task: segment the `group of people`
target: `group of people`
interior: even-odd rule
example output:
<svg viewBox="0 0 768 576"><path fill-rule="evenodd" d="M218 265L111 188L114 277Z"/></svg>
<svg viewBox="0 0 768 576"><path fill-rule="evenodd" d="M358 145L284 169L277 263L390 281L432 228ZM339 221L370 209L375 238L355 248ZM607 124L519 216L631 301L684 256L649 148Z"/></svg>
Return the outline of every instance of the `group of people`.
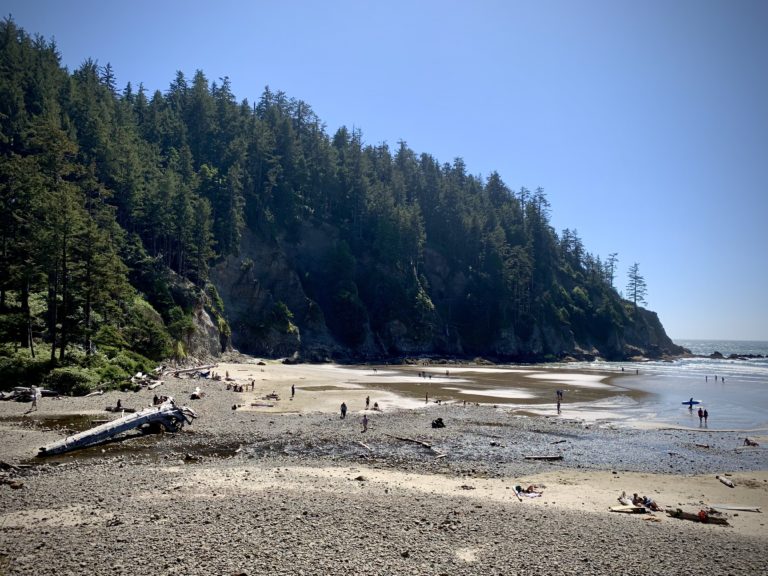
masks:
<svg viewBox="0 0 768 576"><path fill-rule="evenodd" d="M348 407L346 402L342 402L340 406L340 418L345 420L348 411ZM362 425L362 432L366 432L368 428L369 420L368 415L364 413L361 421ZM370 409L370 396L366 396L365 409L368 410ZM380 408L378 402L374 402L372 410L376 411L380 411ZM292 388L292 394L293 392L293 386Z"/></svg>
<svg viewBox="0 0 768 576"><path fill-rule="evenodd" d="M708 410L704 408L700 407L699 407L698 411L698 415L700 423L701 426L702 422L703 422L706 426L709 413L708 415Z"/></svg>

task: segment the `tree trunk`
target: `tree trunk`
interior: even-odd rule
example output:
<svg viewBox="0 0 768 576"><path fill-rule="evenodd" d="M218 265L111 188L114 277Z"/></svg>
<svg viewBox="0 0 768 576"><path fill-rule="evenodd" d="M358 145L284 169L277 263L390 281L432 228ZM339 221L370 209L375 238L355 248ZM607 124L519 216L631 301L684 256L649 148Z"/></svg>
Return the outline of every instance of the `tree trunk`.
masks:
<svg viewBox="0 0 768 576"><path fill-rule="evenodd" d="M62 309L61 314L62 324L60 336L60 353L59 357L60 361L64 360L65 353L68 335L68 317L67 319L68 309L69 292L68 281L67 252L67 235L65 234L63 239L62 254L62 280L61 284L62 302Z"/></svg>
<svg viewBox="0 0 768 576"><path fill-rule="evenodd" d="M31 318L29 304L29 283L28 279L25 279L22 288L20 296L20 306L24 319L25 324L23 332L20 334L19 343L22 348L30 347Z"/></svg>
<svg viewBox="0 0 768 576"><path fill-rule="evenodd" d="M55 362L57 327L57 295L58 276L57 272L58 262L56 262L54 270L49 273L48 286L48 323L49 335L51 343L51 354L50 361Z"/></svg>

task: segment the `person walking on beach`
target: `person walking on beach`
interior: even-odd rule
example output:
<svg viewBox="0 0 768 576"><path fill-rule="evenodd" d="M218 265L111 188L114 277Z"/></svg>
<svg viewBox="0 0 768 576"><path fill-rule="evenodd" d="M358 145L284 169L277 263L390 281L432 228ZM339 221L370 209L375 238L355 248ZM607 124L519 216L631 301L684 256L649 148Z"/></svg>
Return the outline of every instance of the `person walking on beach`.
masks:
<svg viewBox="0 0 768 576"><path fill-rule="evenodd" d="M702 408L700 407L698 410L698 415L700 422L700 426L702 423L702 421L704 413Z"/></svg>
<svg viewBox="0 0 768 576"><path fill-rule="evenodd" d="M363 429L362 432L367 432L368 424L368 419L367 414L364 414L362 420Z"/></svg>
<svg viewBox="0 0 768 576"><path fill-rule="evenodd" d="M368 410L369 408L370 402L370 398L368 395L366 398L365 409Z"/></svg>
<svg viewBox="0 0 768 576"><path fill-rule="evenodd" d="M291 389L291 397L292 399L295 395L295 385L292 384Z"/></svg>
<svg viewBox="0 0 768 576"><path fill-rule="evenodd" d="M707 425L708 413L708 412L705 408L703 412L704 425L706 426Z"/></svg>
<svg viewBox="0 0 768 576"><path fill-rule="evenodd" d="M32 403L29 411L37 411L39 406L39 400L42 396L40 389L36 386L32 386L31 391L32 389Z"/></svg>
<svg viewBox="0 0 768 576"><path fill-rule="evenodd" d="M341 413L341 419L345 419L347 411L347 406L345 402L342 402L340 409Z"/></svg>

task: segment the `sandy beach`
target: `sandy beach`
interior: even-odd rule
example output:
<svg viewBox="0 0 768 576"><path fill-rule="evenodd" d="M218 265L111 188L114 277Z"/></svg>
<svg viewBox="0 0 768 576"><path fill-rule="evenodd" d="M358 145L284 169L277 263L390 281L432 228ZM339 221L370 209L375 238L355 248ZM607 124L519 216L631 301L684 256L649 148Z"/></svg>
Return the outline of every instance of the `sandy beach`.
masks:
<svg viewBox="0 0 768 576"><path fill-rule="evenodd" d="M742 447L743 433L714 430L648 430L617 428L570 412L567 403L561 415L535 398L514 396L542 414L529 416L502 403L474 405L482 390L461 367L348 367L325 365L290 365L255 362L220 364L213 370L234 382L169 377L158 389L81 398L44 399L35 413L26 404L0 401L0 460L6 464L0 489L0 574L134 574L138 563L145 572L163 574L324 574L341 570L362 574L619 573L632 574L673 573L756 574L767 564L765 514L731 507L768 507L767 437L753 434L760 448ZM139 436L55 457L34 459L39 447L113 416L103 409L118 402L137 409L149 405L155 393L170 395L194 409L200 416L180 433ZM650 496L662 507L693 512L719 505L730 526L694 523L660 513L629 515L608 511L622 491ZM613 385L609 377L520 369L520 394L540 385L542 399L559 386L595 395ZM542 496L518 498L514 486L537 486ZM206 394L201 400L188 400L197 386ZM350 407L346 419L338 417L342 400ZM380 411L365 410L366 397L379 405ZM562 456L562 460L531 460L528 456ZM235 382L248 388L244 393L227 390ZM431 428L434 418L442 418L446 428ZM736 487L726 487L715 476L727 477ZM369 418L368 432L362 432L362 415Z"/></svg>

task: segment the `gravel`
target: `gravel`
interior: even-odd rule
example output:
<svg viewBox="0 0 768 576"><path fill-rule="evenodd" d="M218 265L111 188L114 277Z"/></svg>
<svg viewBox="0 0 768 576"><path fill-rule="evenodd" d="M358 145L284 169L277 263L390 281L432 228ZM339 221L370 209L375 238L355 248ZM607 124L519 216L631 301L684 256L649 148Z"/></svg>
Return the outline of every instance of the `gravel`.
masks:
<svg viewBox="0 0 768 576"><path fill-rule="evenodd" d="M22 416L26 406L8 402L0 405L0 461L27 465L4 474L24 484L19 490L0 484L0 574L182 574L189 576L220 574L319 574L342 573L380 576L394 574L474 575L651 574L764 574L768 561L764 536L736 537L725 529L690 523L650 523L618 515L594 514L545 507L503 505L460 494L448 496L367 481L357 466L396 471L440 474L456 478L514 478L556 468L696 474L732 470L764 470L766 462L760 452L736 454L737 432L708 432L706 452L696 446L702 437L689 431L645 431L585 425L555 418L519 418L489 406L430 405L422 410L375 414L363 436L358 415L268 414L232 409L238 394L210 386L203 401L188 402L201 416L180 434L138 436L62 456L33 461L36 446L58 439L63 432L85 428L119 397L125 406L143 407L155 392L113 393L93 398L45 400L38 413ZM341 477L312 484L291 482L284 471L296 467L340 469ZM172 380L163 387L163 393L186 399L197 384L189 380ZM564 454L563 461L543 462L522 459L528 454ZM432 445L432 449L391 437L414 438ZM447 427L432 429L430 422L441 416Z"/></svg>

